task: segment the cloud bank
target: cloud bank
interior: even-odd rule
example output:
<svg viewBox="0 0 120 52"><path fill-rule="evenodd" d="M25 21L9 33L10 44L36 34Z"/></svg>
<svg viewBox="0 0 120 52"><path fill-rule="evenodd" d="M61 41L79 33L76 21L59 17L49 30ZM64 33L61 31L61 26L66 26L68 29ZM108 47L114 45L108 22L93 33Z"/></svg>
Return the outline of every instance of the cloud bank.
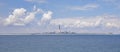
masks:
<svg viewBox="0 0 120 52"><path fill-rule="evenodd" d="M100 26L108 28L120 28L120 22L119 21L120 19L114 16L95 16L97 17L92 17L86 18L88 17L80 18L68 18L56 19L52 19L50 22L50 24L55 25L61 25L65 27L79 28L82 28L91 27L89 28L94 27L99 27Z"/></svg>

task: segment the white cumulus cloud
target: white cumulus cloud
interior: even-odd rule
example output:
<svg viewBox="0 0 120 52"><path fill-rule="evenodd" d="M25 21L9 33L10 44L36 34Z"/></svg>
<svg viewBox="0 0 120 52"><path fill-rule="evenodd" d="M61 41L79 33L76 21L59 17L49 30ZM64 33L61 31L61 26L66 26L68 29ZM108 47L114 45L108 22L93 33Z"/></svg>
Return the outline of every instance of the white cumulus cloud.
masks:
<svg viewBox="0 0 120 52"><path fill-rule="evenodd" d="M18 19L25 15L26 9L22 8L18 8L14 10L10 16L9 14L9 17L5 19L5 21L4 25L7 25L15 23Z"/></svg>
<svg viewBox="0 0 120 52"><path fill-rule="evenodd" d="M41 9L33 8L33 12L31 12L25 17L24 21L25 23L29 23L35 19L37 13L42 13L43 11Z"/></svg>
<svg viewBox="0 0 120 52"><path fill-rule="evenodd" d="M5 19L3 24L7 26L8 25L13 25L22 26L28 24L34 20L36 16L36 14L40 14L45 12L41 9L35 7L37 6L35 6L34 5L33 10L32 12L27 11L27 9L22 8L18 8L13 11L11 15L7 16L9 17ZM49 16L48 15L48 17L49 17Z"/></svg>
<svg viewBox="0 0 120 52"><path fill-rule="evenodd" d="M47 11L49 12L44 13L40 21L39 23L38 21L39 26L41 24L44 24L51 19L52 19L52 16L53 12L51 11Z"/></svg>

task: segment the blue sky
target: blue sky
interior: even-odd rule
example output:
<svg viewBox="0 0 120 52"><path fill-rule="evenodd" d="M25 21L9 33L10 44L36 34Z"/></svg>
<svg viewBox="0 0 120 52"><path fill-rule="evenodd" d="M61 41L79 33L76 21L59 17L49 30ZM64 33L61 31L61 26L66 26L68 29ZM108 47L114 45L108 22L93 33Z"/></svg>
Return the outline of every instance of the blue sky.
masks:
<svg viewBox="0 0 120 52"><path fill-rule="evenodd" d="M120 33L120 21L119 23L120 17L120 4L119 6L120 1L118 0L59 0L24 0L0 0L0 33L35 33L47 31L58 31L58 25L61 25L62 29L62 31L70 31L82 33L110 33L108 32L116 33Z"/></svg>

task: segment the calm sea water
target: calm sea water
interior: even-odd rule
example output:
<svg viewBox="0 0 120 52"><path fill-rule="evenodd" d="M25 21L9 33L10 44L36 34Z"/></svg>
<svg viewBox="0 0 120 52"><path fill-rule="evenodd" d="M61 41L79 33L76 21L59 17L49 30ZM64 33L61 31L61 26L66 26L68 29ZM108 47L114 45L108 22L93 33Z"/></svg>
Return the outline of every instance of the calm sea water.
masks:
<svg viewBox="0 0 120 52"><path fill-rule="evenodd" d="M52 36L48 35L23 35L19 36L13 35L11 36L0 36L0 52L120 52L120 35L113 35L115 36L107 35L61 35L57 36L53 35Z"/></svg>

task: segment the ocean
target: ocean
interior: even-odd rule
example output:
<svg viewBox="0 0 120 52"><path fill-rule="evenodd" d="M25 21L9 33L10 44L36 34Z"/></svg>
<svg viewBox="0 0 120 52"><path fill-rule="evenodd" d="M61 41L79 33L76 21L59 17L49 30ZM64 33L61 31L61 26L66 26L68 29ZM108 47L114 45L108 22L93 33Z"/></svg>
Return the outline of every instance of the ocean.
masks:
<svg viewBox="0 0 120 52"><path fill-rule="evenodd" d="M0 52L120 52L120 35L11 35L7 36L3 35L0 35Z"/></svg>

